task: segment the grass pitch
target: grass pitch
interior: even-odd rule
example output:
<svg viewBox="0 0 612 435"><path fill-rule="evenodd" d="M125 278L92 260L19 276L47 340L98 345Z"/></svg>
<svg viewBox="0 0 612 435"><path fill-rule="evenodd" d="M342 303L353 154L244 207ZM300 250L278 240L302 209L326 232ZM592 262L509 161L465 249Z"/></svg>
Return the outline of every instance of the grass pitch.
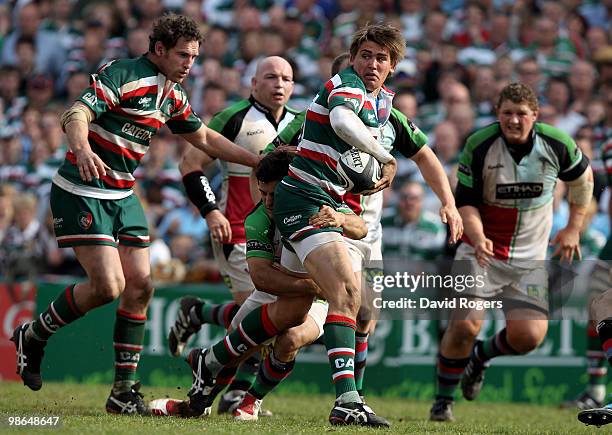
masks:
<svg viewBox="0 0 612 435"><path fill-rule="evenodd" d="M60 416L60 427L49 429L54 433L73 433L154 434L159 433L186 434L190 433L229 434L257 434L356 433L380 432L388 433L511 434L608 433L609 428L586 427L575 419L577 412L541 406L518 404L467 403L463 401L455 405L455 423L435 423L427 421L430 402L420 402L398 399L370 397L368 401L375 411L391 420L392 428L386 431L355 427L332 427L327 421L333 398L329 396L271 394L264 402L264 406L274 412L274 417L261 419L255 423L234 422L229 417L213 415L209 418L191 419L152 417L147 418L109 415L104 412L104 405L109 392L109 386L46 383L41 391L33 392L17 382L0 382L0 433L33 433L38 428L28 427L19 429L8 426L8 417L13 416ZM146 401L165 397L184 398L187 391L143 387Z"/></svg>

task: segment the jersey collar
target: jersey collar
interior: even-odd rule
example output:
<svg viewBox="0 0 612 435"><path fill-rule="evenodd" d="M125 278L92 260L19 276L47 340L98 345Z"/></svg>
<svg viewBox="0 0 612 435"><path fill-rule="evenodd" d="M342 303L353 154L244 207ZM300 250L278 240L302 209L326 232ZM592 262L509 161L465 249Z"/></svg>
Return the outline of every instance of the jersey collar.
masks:
<svg viewBox="0 0 612 435"><path fill-rule="evenodd" d="M277 122L269 109L255 99L253 95L249 95L249 102L259 111L265 115L267 120L276 128L279 124L284 118L287 112L286 106L283 107L283 111L279 120L279 122Z"/></svg>

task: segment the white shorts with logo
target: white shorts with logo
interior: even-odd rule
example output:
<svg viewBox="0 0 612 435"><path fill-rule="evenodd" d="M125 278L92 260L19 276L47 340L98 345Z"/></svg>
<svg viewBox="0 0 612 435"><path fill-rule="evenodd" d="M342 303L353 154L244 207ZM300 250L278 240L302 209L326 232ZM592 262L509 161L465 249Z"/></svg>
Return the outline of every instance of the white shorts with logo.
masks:
<svg viewBox="0 0 612 435"><path fill-rule="evenodd" d="M285 247L283 247L281 258L281 264L288 269L294 271L298 268L296 260L302 265L300 269L305 272L303 266L303 262L310 253L317 248L327 243L334 242L344 242L346 246L351 262L352 269L355 273L361 271L365 260L369 257L369 248L366 244L359 245L348 239L336 232L324 232L320 233L316 233L299 241L289 241L295 253L293 253Z"/></svg>
<svg viewBox="0 0 612 435"><path fill-rule="evenodd" d="M232 293L248 292L252 292L255 288L248 271L246 256L246 243L228 244L225 245L212 240L212 247L213 253L221 274L226 284Z"/></svg>
<svg viewBox="0 0 612 435"><path fill-rule="evenodd" d="M473 285L461 292L453 291L454 296L468 296L486 299L494 298L503 300L504 309L512 308L518 303L517 307L531 306L544 312L548 312L549 308L548 299L548 275L544 261L525 262L521 267L494 258L487 269L482 268L476 260L474 248L466 243L462 243L456 251L452 272L454 274L470 275L476 278L478 276L485 285L479 286Z"/></svg>

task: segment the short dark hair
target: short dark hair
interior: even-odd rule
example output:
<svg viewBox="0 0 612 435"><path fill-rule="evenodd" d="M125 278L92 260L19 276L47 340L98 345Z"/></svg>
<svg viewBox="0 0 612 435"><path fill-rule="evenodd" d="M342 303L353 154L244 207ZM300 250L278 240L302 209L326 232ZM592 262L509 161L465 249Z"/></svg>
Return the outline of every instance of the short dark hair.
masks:
<svg viewBox="0 0 612 435"><path fill-rule="evenodd" d="M164 15L156 20L153 26L153 30L149 36L149 52L154 53L156 42L160 41L166 49L170 49L176 46L177 42L181 37L188 41L197 41L200 45L203 41L203 37L196 22L187 16L172 14Z"/></svg>
<svg viewBox="0 0 612 435"><path fill-rule="evenodd" d="M273 151L265 156L258 164L255 168L255 175L258 181L267 183L268 182L280 181L288 173L289 165L292 159L292 155L285 151Z"/></svg>
<svg viewBox="0 0 612 435"><path fill-rule="evenodd" d="M332 63L331 70L331 75L333 76L337 74L340 70L340 68L344 62L345 62L350 58L350 54L348 52L344 52L335 57Z"/></svg>
<svg viewBox="0 0 612 435"><path fill-rule="evenodd" d="M397 28L390 25L380 23L378 24L369 24L356 31L353 35L349 51L351 58L355 58L361 45L367 41L373 42L383 47L388 48L392 65L395 66L400 60L404 58L406 44L403 35Z"/></svg>
<svg viewBox="0 0 612 435"><path fill-rule="evenodd" d="M496 107L497 111L505 100L509 100L516 104L521 104L526 103L533 112L538 111L539 106L537 97L534 91L527 84L514 82L507 85L501 90Z"/></svg>

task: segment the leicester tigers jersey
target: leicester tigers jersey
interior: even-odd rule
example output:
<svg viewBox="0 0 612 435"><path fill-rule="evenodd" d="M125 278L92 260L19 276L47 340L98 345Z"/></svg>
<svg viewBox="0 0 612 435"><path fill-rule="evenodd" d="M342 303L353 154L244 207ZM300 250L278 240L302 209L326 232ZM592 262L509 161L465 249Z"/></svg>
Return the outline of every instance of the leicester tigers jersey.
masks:
<svg viewBox="0 0 612 435"><path fill-rule="evenodd" d="M380 129L379 143L389 152L396 151L406 158L410 158L427 143L427 136L399 110L392 108L388 121ZM381 238L382 230L380 222L382 214L383 202L383 193L379 192L366 196L347 192L343 198L346 203L354 213L362 217L368 228L368 234L360 242L369 244ZM304 111L291 122L287 128L280 133L274 141L267 146L264 152L270 152L279 145L286 144L291 145L296 144L303 130Z"/></svg>
<svg viewBox="0 0 612 435"><path fill-rule="evenodd" d="M337 163L341 154L350 149L350 145L337 136L330 123L329 114L332 109L338 106L345 105L353 110L375 138L380 138L380 126L386 122L391 112L391 101L394 94L390 91L383 87L376 97L368 93L363 82L351 66L332 77L321 89L308 108L302 138L299 144L297 155L290 166L287 182L292 183L299 182L317 186L336 200L346 193L346 189L336 170Z"/></svg>
<svg viewBox="0 0 612 435"><path fill-rule="evenodd" d="M486 237L493 241L495 257L502 260L545 260L549 235L552 226L553 206L553 194L557 178L566 181L576 180L586 169L589 163L572 139L557 128L541 123L535 123L529 143L521 145L530 151L517 162L501 133L499 123L495 123L476 132L469 137L460 158L458 171L457 206L472 205L479 209ZM464 236L465 241L470 241Z"/></svg>
<svg viewBox="0 0 612 435"><path fill-rule="evenodd" d="M95 118L89 125L88 140L93 152L97 154L108 167L105 176L88 182L82 180L76 165L76 157L71 150L67 152L64 162L53 179L54 184L63 189L77 195L105 199L120 199L131 195L135 179L133 174L148 149L151 139L165 123L174 134L185 134L194 132L200 128L202 123L198 116L192 111L185 92L179 84L169 80L145 55L138 58L113 61L106 64L95 74L91 78L90 86L83 91L78 100L88 106L95 113Z"/></svg>
<svg viewBox="0 0 612 435"><path fill-rule="evenodd" d="M215 115L209 123L208 127L218 132L231 141L258 155L296 116L297 112L286 107L278 123L269 110L251 97L251 98L240 101ZM220 209L225 215L230 223L232 231L232 238L230 243L245 243L244 220L254 206L250 192L249 179L252 168L235 163L227 162L221 162L223 181L221 197L219 204Z"/></svg>

